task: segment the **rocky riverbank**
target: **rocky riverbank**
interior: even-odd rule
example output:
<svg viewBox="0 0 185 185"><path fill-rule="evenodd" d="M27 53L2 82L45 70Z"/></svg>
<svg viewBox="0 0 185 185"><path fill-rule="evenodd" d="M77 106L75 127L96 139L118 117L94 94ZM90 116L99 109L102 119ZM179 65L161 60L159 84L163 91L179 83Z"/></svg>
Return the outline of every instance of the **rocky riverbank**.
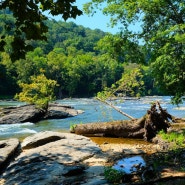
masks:
<svg viewBox="0 0 185 185"><path fill-rule="evenodd" d="M35 123L41 120L46 119L61 119L78 115L79 114L83 113L83 111L79 110L75 110L73 107L56 103L53 103L49 104L48 112L43 112L42 110L38 109L33 105L28 105L16 106L12 107L0 108L0 124L11 124L18 123L31 122Z"/></svg>
<svg viewBox="0 0 185 185"><path fill-rule="evenodd" d="M125 144L115 144L105 143L98 145L89 138L86 137L68 133L64 133L45 131L33 135L26 138L21 142L17 139L12 139L0 141L0 164L1 168L0 185L13 185L17 184L22 185L31 185L35 184L44 185L105 185L112 184L106 180L104 174L105 166L112 166L117 160L131 156L142 156L146 162L146 166L138 171L127 175L127 181L120 181L120 183L135 184L147 184L147 182L158 181L161 179L176 178L185 178L185 172L178 170L179 159L185 162L185 152L183 149L178 155L182 157L178 159L174 156L175 161L171 161L171 166L167 166L162 164L155 168L154 161L156 162L164 161L161 156L167 156L167 147L165 151L163 146L168 146L164 142L160 142L152 143L147 143L131 145ZM148 176L148 173L153 173L152 177ZM182 167L185 163L181 162ZM158 174L155 177L154 174Z"/></svg>
<svg viewBox="0 0 185 185"><path fill-rule="evenodd" d="M0 184L9 185L19 184L20 185L30 185L37 184L41 185L64 184L85 184L93 179L94 182L95 175L103 173L103 167L105 164L107 159L106 155L102 153L101 149L94 143L90 139L83 136L79 136L74 134L63 133L46 131L25 138L21 144L17 139L4 140L0 142L0 148L1 170L3 166L4 172L1 176ZM96 177L96 182L103 181L102 177ZM93 165L89 166L90 162Z"/></svg>

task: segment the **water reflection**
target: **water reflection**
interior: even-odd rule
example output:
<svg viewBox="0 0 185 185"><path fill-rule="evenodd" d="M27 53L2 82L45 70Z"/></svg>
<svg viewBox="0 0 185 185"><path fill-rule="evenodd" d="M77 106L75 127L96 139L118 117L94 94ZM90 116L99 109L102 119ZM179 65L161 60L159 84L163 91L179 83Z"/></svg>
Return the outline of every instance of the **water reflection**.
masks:
<svg viewBox="0 0 185 185"><path fill-rule="evenodd" d="M90 137L91 140L97 144L100 145L107 143L108 144L128 144L132 145L136 144L140 145L145 144L143 145L147 145L151 144L141 139L137 139L123 138L119 138L103 137Z"/></svg>
<svg viewBox="0 0 185 185"><path fill-rule="evenodd" d="M144 160L141 156L132 156L134 157L130 157L124 158L116 162L115 166L114 164L112 168L125 173L128 174L130 174L134 172L138 172L140 170L144 167L146 166L146 164Z"/></svg>

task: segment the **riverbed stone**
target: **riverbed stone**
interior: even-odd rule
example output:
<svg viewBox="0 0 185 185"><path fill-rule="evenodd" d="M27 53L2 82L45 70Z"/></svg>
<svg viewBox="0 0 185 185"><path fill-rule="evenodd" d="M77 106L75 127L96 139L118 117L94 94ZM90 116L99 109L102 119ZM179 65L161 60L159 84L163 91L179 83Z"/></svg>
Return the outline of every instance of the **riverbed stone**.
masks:
<svg viewBox="0 0 185 185"><path fill-rule="evenodd" d="M0 111L0 124L11 124L27 122L34 122L38 120L38 118L43 116L43 113L38 109L36 109L34 105L25 105L17 107L13 107L1 108Z"/></svg>
<svg viewBox="0 0 185 185"><path fill-rule="evenodd" d="M147 168L153 165L153 161L157 158L150 153L157 152L155 144L146 142L142 144L141 143L133 144L132 146L124 143L119 145L112 143L103 144L99 146L94 143L90 139L86 137L68 133L64 133L47 131L35 134L24 139L21 145L23 148L19 156L15 157L4 173L0 177L0 185L51 185L107 185L111 184L105 179L104 174L105 166L113 166L117 160L130 156L140 155L140 151L139 153L133 150L133 148L144 151L144 159L147 160L147 164L146 168L140 170L138 174L134 172L131 179L129 174L129 184L135 184L135 182L139 182L144 172L146 176ZM173 165L169 168L160 166L161 171L160 172L159 180L164 178L184 178L184 172L174 170L175 165ZM4 140L0 145L2 149L5 147ZM181 157L184 162L184 155L183 151ZM133 151L131 152L125 153L129 149ZM102 146L106 146L108 148L102 148ZM149 151L150 155L146 155ZM151 178L149 182L153 179Z"/></svg>
<svg viewBox="0 0 185 185"><path fill-rule="evenodd" d="M49 107L47 112L44 112L40 109L38 109L34 106L36 105L25 105L13 107L0 108L0 124L13 124L18 123L31 122L35 123L41 120L46 119L61 119L69 117L76 116L79 114L83 113L83 111L77 110L76 111L73 107L64 105L57 103L51 103L53 104L49 104Z"/></svg>
<svg viewBox="0 0 185 185"><path fill-rule="evenodd" d="M19 156L15 158L15 161L11 163L3 174L1 178L2 183L4 180L4 185L12 185L16 184L23 185L30 185L37 184L41 185L62 184L71 184L71 182L85 182L84 176L88 167L87 163L85 161L89 158L101 154L101 149L94 143L90 139L83 136L67 133L63 133L47 131L30 136L24 140L22 146L29 146L31 145L30 149L26 149L26 147L23 147L23 152ZM38 143L41 141L41 145L33 144L34 137ZM47 139L52 137L50 136L54 136L58 139L56 141ZM43 139L45 135L46 140Z"/></svg>
<svg viewBox="0 0 185 185"><path fill-rule="evenodd" d="M82 113L85 111L79 110L74 109L74 107L68 105L64 105L57 103L51 103L49 104L48 115L44 117L49 118L51 118L56 117L59 113L59 115L63 113L64 116L66 114L67 117L77 116L77 115Z"/></svg>
<svg viewBox="0 0 185 185"><path fill-rule="evenodd" d="M6 167L10 160L13 159L13 158L16 153L17 151L18 153L19 144L20 144L18 139L14 138L11 139L0 141L0 172L2 172Z"/></svg>
<svg viewBox="0 0 185 185"><path fill-rule="evenodd" d="M38 147L46 144L52 142L54 142L61 139L65 139L65 135L58 132L44 131L39 133L25 138L21 144L22 149L29 149Z"/></svg>

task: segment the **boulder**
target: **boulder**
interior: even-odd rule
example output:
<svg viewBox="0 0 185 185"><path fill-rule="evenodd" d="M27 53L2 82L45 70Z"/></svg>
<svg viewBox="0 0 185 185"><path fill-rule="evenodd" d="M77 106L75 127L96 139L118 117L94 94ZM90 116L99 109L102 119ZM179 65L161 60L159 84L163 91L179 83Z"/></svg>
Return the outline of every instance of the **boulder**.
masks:
<svg viewBox="0 0 185 185"><path fill-rule="evenodd" d="M59 119L69 117L78 116L76 115L80 114L84 112L80 110L76 110L72 107L67 105L63 105L55 103L53 103L49 105L48 111L47 114L43 117L46 119Z"/></svg>
<svg viewBox="0 0 185 185"><path fill-rule="evenodd" d="M15 154L18 152L19 144L20 144L18 139L14 138L11 139L0 141L0 172L2 172L6 167L12 158L14 158Z"/></svg>
<svg viewBox="0 0 185 185"><path fill-rule="evenodd" d="M58 132L46 131L42 132L41 132L31 136L29 136L23 140L23 142L21 144L22 149L29 149L38 147L44 145L48 143L54 142L61 139L66 139L65 135Z"/></svg>
<svg viewBox="0 0 185 185"><path fill-rule="evenodd" d="M24 106L13 107L1 108L0 111L0 124L5 124L3 123L10 124L20 123L27 122L35 122L39 120L39 118L43 116L43 112L42 112L38 109L36 109L34 105L22 105Z"/></svg>
<svg viewBox="0 0 185 185"><path fill-rule="evenodd" d="M101 149L94 143L90 139L83 136L79 136L74 134L53 132L49 131L38 133L23 140L22 145L23 151L8 167L1 177L0 180L2 182L6 185L12 185L16 184L23 185L30 185L37 184L41 185L62 184L72 184L75 182L83 182L84 175L86 171L87 165L85 162L86 160L95 156L101 153Z"/></svg>
<svg viewBox="0 0 185 185"><path fill-rule="evenodd" d="M15 107L0 108L0 124L11 124L28 122L32 122L34 123L39 121L43 119L61 119L69 117L78 115L78 114L82 113L82 111L76 110L72 107L59 104L55 103L51 103L53 104L49 104L48 112L46 112L46 113L39 109L38 109L33 105L26 105Z"/></svg>

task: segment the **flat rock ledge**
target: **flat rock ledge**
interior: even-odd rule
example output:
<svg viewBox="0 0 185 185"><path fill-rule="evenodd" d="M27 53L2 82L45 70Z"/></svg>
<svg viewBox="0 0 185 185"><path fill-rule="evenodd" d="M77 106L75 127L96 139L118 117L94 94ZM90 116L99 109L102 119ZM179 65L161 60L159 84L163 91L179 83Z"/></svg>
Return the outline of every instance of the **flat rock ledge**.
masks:
<svg viewBox="0 0 185 185"><path fill-rule="evenodd" d="M98 146L88 138L86 137L68 133L63 133L48 131L44 131L25 138L21 144L21 151L19 155L15 157L0 176L0 185L13 185L17 184L22 185L31 185L35 184L44 185L49 185L56 184L54 185L83 184L87 184L87 176L91 181L94 176L98 174L102 177L100 178L97 177L95 183L104 184L101 182L106 182L105 179L102 179L103 167L107 159ZM0 159L3 158L3 148L0 148ZM12 142L11 138L8 142L7 143ZM90 168L89 164L93 164Z"/></svg>
<svg viewBox="0 0 185 185"><path fill-rule="evenodd" d="M18 151L20 144L19 140L15 138L10 139L1 141L0 142L0 173L2 172L9 163L16 155L16 154Z"/></svg>
<svg viewBox="0 0 185 185"><path fill-rule="evenodd" d="M49 104L48 112L46 113L38 109L33 105L26 105L14 107L1 108L0 111L0 124L11 124L28 122L32 122L34 123L44 119L61 119L69 117L76 116L79 114L83 113L83 111L79 110L75 110L73 107L56 103L51 103L53 104Z"/></svg>
<svg viewBox="0 0 185 185"><path fill-rule="evenodd" d="M124 157L142 155L146 157L145 154L149 153L162 152L163 155L165 143L159 144L160 138L157 138L157 144L149 143L145 146L122 144L113 144L105 143L99 146L93 142L90 138L70 133L64 133L49 131L45 131L33 135L26 138L20 143L18 139L12 139L0 141L0 185L78 185L111 185L105 178L104 173L105 166L111 166L118 160ZM157 181L172 178L185 178L185 172L176 172L171 168L162 168L160 176L153 180ZM134 178L139 181L143 174L151 173L149 164L139 176L133 173L132 180L124 184L129 185L142 184L139 182L137 184ZM151 156L149 160L151 164L153 164L152 160L157 160ZM145 181L143 184L151 184L148 182L155 182L149 179L149 181ZM185 150L183 153L183 160L185 156Z"/></svg>

